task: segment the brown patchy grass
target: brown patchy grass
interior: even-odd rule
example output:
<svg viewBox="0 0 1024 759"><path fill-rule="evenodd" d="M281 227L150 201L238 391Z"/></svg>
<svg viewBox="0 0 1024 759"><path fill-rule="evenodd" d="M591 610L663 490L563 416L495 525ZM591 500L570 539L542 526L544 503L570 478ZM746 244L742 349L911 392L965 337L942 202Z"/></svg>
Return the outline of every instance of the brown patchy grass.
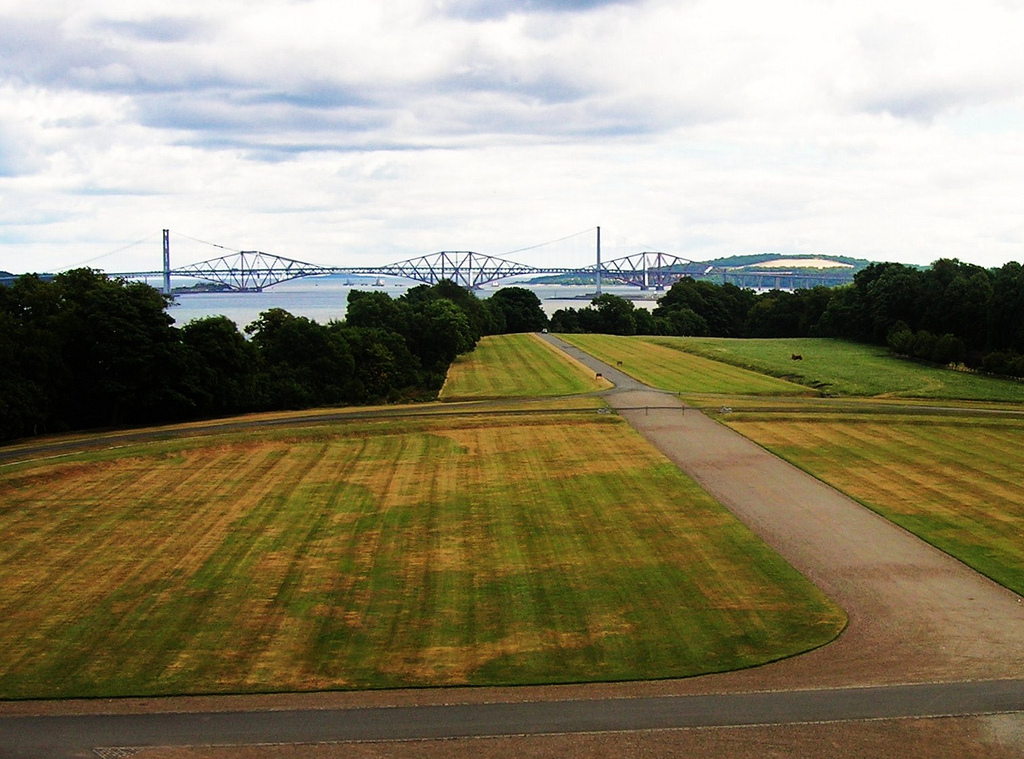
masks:
<svg viewBox="0 0 1024 759"><path fill-rule="evenodd" d="M739 411L725 418L733 428L1020 594L1024 589L1024 485L1019 472L1024 471L1024 420L973 415L950 416L919 409L913 414L904 409L899 414L773 413Z"/></svg>
<svg viewBox="0 0 1024 759"><path fill-rule="evenodd" d="M678 676L745 666L805 650L830 640L843 625L843 614L618 419L592 414L465 417L399 423L368 421L177 440L90 458L42 462L0 472L0 636L8 644L0 663L0 694L8 698L576 681Z"/></svg>

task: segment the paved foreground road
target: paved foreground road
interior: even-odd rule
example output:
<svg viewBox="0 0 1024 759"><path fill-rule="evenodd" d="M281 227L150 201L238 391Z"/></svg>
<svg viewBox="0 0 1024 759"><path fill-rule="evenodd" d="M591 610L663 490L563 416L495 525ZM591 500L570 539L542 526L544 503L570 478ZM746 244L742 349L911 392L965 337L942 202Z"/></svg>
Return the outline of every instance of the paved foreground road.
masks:
<svg viewBox="0 0 1024 759"><path fill-rule="evenodd" d="M1024 681L991 681L985 682L695 696L350 709L254 712L65 716L0 718L0 756L6 759L128 755L127 749L156 746L309 743L356 741L402 741L443 738L631 731L714 726L735 726L1016 712L1024 709Z"/></svg>

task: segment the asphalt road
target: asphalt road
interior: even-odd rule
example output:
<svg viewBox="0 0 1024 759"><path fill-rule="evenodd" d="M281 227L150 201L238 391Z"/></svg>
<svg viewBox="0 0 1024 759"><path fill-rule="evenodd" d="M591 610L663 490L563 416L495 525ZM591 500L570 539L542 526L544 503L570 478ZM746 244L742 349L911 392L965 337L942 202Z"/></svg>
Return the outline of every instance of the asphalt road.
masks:
<svg viewBox="0 0 1024 759"><path fill-rule="evenodd" d="M297 710L262 712L111 715L0 718L0 756L5 759L95 757L95 749L167 746L412 740L417 739L621 731L712 726L769 725L888 718L958 716L1024 711L1024 680L994 681L667 697L326 710Z"/></svg>

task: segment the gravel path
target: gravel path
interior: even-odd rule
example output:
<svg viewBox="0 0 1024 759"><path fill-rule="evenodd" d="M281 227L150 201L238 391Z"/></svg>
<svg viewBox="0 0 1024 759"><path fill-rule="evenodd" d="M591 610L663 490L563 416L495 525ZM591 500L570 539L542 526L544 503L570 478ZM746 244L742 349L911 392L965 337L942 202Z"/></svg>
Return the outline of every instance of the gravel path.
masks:
<svg viewBox="0 0 1024 759"><path fill-rule="evenodd" d="M607 400L645 437L847 611L850 624L837 641L814 652L753 670L715 676L716 687L770 689L1019 677L1024 673L1024 604L1020 597L699 412L688 410L671 394L654 390L552 337L561 348L616 383Z"/></svg>

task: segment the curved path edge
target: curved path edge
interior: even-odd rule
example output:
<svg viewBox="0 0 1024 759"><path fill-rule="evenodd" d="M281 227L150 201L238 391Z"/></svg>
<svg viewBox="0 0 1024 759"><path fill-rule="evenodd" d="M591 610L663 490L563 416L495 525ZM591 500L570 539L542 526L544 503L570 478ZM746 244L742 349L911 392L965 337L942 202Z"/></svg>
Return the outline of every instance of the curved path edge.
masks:
<svg viewBox="0 0 1024 759"><path fill-rule="evenodd" d="M713 676L719 686L760 688L823 687L1017 677L1024 673L1024 603L1019 596L714 420L685 405L671 393L655 390L556 337L547 335L549 341L617 385L604 394L610 405L657 448L848 612L849 625L836 641L815 651L751 670Z"/></svg>

